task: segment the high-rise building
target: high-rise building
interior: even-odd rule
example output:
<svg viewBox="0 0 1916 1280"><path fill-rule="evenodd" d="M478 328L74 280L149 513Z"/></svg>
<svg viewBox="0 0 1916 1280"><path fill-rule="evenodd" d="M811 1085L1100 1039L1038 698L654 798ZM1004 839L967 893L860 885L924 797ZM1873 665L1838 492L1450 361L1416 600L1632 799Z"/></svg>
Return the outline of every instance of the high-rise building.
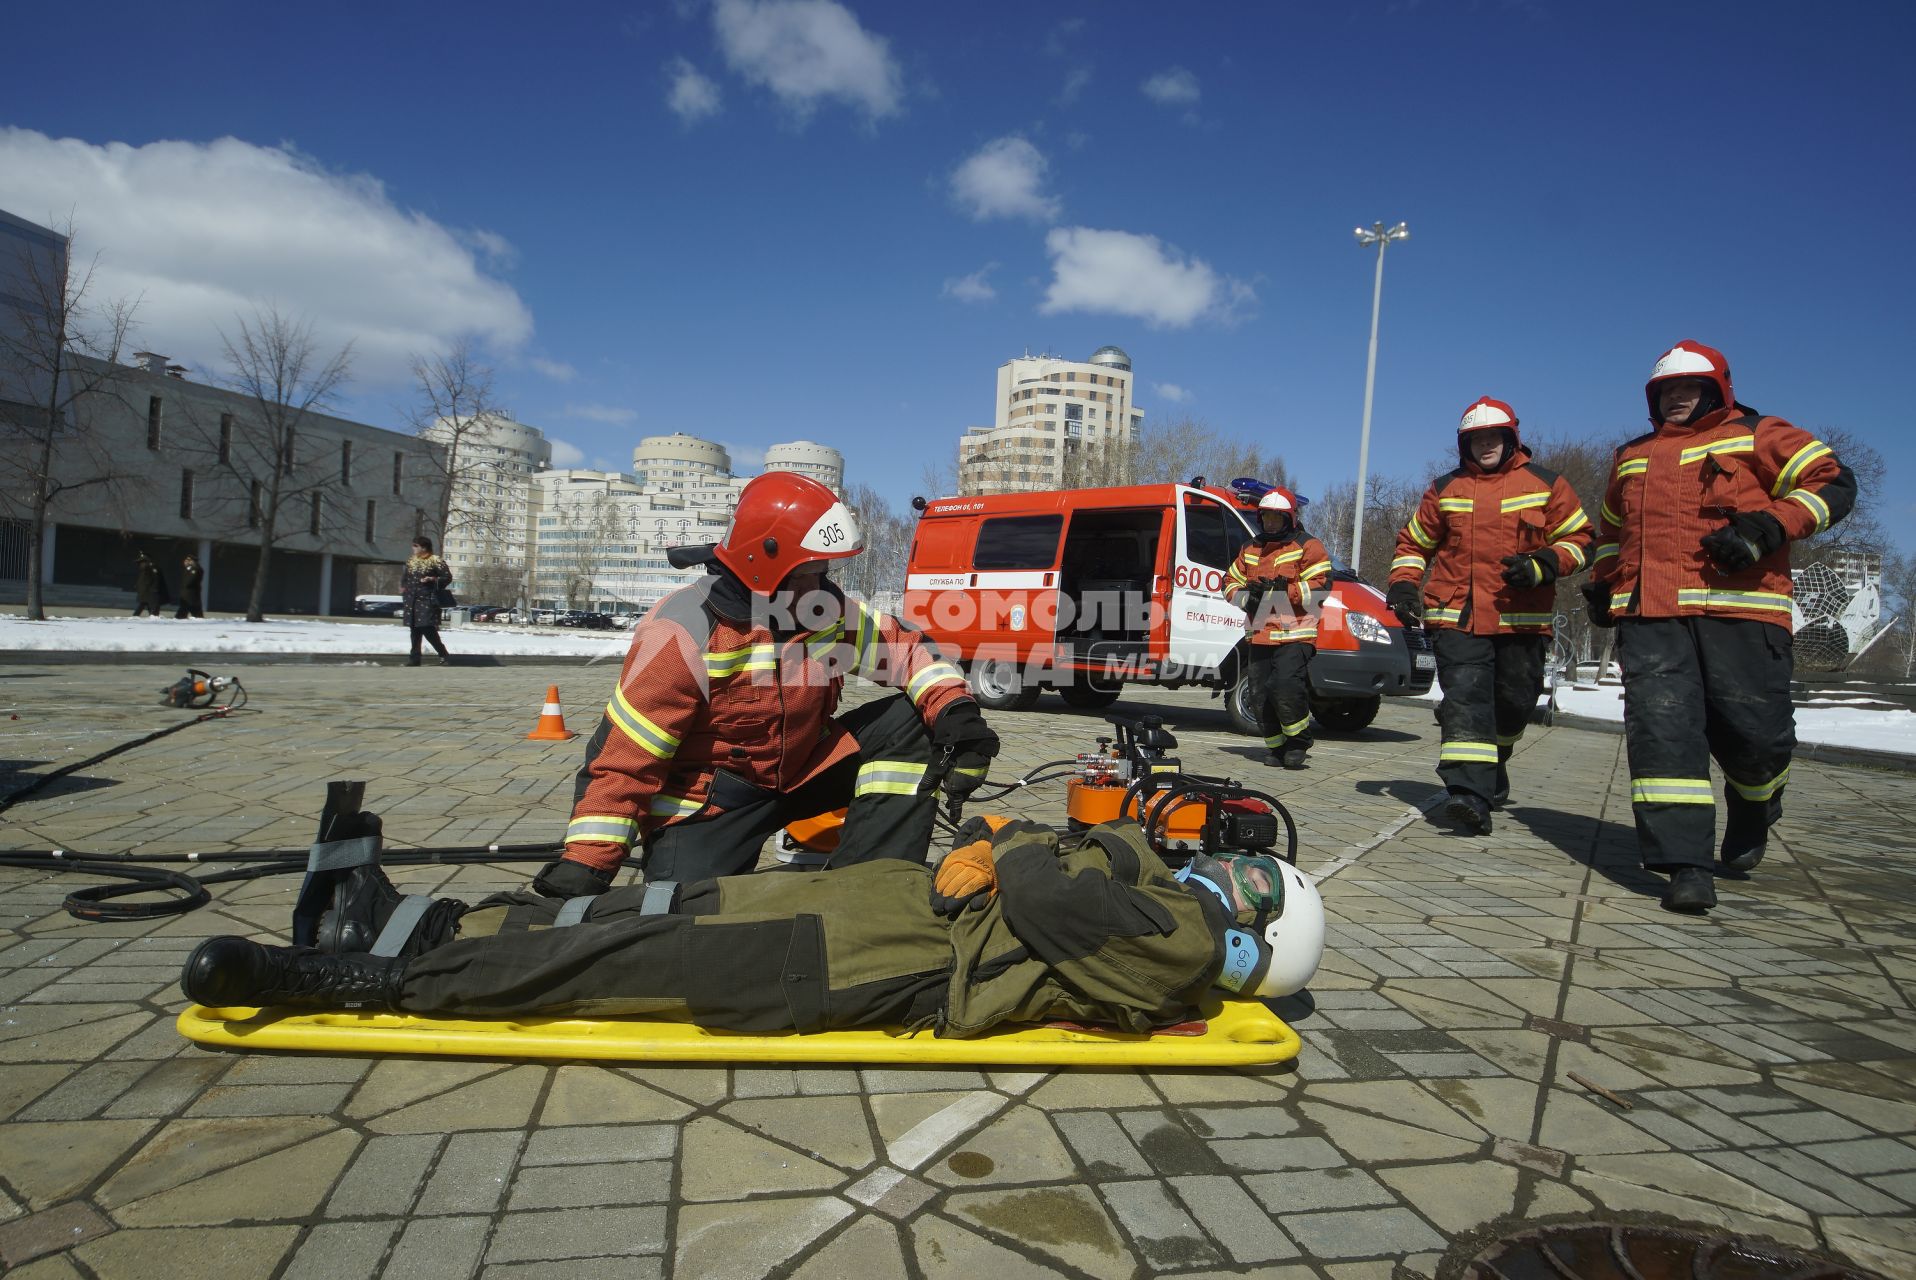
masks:
<svg viewBox="0 0 1916 1280"><path fill-rule="evenodd" d="M836 493L843 491L844 457L837 449L806 440L774 444L766 451L764 471L788 471L806 475L821 482Z"/></svg>
<svg viewBox="0 0 1916 1280"><path fill-rule="evenodd" d="M477 423L458 424L442 419L424 430L421 435L443 446L450 482L441 553L452 568L462 597L475 604L514 604L525 596L531 559L532 478L549 467L553 449L540 430L493 413Z"/></svg>
<svg viewBox="0 0 1916 1280"><path fill-rule="evenodd" d="M963 495L1041 490L1115 479L1122 470L1122 459L1137 439L1144 413L1134 402L1131 359L1121 348L1106 345L1082 363L1051 355L1017 357L998 369L994 426L969 428L959 444L959 484Z"/></svg>

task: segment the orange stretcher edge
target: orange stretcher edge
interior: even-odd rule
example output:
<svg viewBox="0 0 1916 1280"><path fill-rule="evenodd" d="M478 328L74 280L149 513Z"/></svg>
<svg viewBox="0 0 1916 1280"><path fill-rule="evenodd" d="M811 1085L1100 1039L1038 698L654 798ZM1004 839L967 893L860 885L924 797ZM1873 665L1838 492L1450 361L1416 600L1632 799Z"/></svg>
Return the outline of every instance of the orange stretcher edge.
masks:
<svg viewBox="0 0 1916 1280"><path fill-rule="evenodd" d="M1280 1063L1296 1057L1302 1045L1295 1031L1259 1002L1229 1000L1207 1011L1203 1032L1145 1035L1053 1026L1020 1028L968 1039L934 1037L929 1031L909 1035L878 1029L760 1035L708 1030L684 1022L546 1017L483 1019L433 1018L401 1014L186 1008L176 1024L182 1036L201 1045L243 1050L291 1050L337 1054L440 1055L522 1059L762 1063L917 1063L1076 1067L1126 1065L1242 1067Z"/></svg>

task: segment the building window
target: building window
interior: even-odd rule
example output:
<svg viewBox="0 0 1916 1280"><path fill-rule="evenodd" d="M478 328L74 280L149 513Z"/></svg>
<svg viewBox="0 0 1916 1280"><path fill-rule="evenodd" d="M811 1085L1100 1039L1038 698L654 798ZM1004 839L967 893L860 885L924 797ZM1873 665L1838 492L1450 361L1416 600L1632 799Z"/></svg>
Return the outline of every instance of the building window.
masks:
<svg viewBox="0 0 1916 1280"><path fill-rule="evenodd" d="M392 484L392 492L394 496L399 496L402 491L402 485L404 470L404 452L395 451L393 461Z"/></svg>
<svg viewBox="0 0 1916 1280"><path fill-rule="evenodd" d="M352 443L349 439L341 442L340 467L341 484L350 487L352 483Z"/></svg>
<svg viewBox="0 0 1916 1280"><path fill-rule="evenodd" d="M261 525L263 504L262 499L263 491L262 482L254 479L250 488L248 515L248 528L257 528Z"/></svg>
<svg viewBox="0 0 1916 1280"><path fill-rule="evenodd" d="M366 502L365 527L364 539L369 543L375 541L376 519L376 501L369 498Z"/></svg>
<svg viewBox="0 0 1916 1280"><path fill-rule="evenodd" d="M183 519L193 519L194 489L194 473L189 469L183 469L181 473L179 516Z"/></svg>
<svg viewBox="0 0 1916 1280"><path fill-rule="evenodd" d="M316 492L311 495L309 515L309 535L317 539L321 535L323 508L323 494Z"/></svg>
<svg viewBox="0 0 1916 1280"><path fill-rule="evenodd" d="M230 464L233 429L233 415L229 413L221 413L219 423L218 462L223 465Z"/></svg>
<svg viewBox="0 0 1916 1280"><path fill-rule="evenodd" d="M147 447L151 450L158 450L161 445L163 402L160 396L150 396L147 417Z"/></svg>

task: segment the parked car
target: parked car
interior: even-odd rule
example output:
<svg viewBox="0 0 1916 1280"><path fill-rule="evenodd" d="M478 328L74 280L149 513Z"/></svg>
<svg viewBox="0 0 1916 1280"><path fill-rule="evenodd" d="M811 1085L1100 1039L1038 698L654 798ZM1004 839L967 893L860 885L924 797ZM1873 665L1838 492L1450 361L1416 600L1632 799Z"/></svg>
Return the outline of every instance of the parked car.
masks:
<svg viewBox="0 0 1916 1280"><path fill-rule="evenodd" d="M613 629L615 624L610 616L602 613L578 610L568 610L559 614L554 621L558 626L600 630Z"/></svg>
<svg viewBox="0 0 1916 1280"><path fill-rule="evenodd" d="M469 610L469 617L472 622L493 622L501 620L501 615L511 612L510 606L492 605L488 604L472 606Z"/></svg>
<svg viewBox="0 0 1916 1280"><path fill-rule="evenodd" d="M628 630L635 626L645 615L635 612L623 611L611 615L612 624L616 629Z"/></svg>
<svg viewBox="0 0 1916 1280"><path fill-rule="evenodd" d="M403 610L403 597L383 595L363 595L355 598L354 610L359 616L378 617L395 617Z"/></svg>

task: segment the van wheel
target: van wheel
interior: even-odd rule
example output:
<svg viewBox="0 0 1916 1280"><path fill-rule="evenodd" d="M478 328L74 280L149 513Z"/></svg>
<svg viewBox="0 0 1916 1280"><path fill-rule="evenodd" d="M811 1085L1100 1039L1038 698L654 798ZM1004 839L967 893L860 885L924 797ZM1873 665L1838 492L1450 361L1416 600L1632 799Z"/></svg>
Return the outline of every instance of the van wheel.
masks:
<svg viewBox="0 0 1916 1280"><path fill-rule="evenodd" d="M980 706L992 710L1026 710L1035 704L1041 691L1037 686L1024 684L1017 664L1001 660L987 660L971 664L968 677L973 694Z"/></svg>
<svg viewBox="0 0 1916 1280"><path fill-rule="evenodd" d="M1070 684L1059 687L1057 691L1066 704L1074 709L1087 710L1097 710L1110 706L1118 700L1122 693L1122 683L1081 676Z"/></svg>
<svg viewBox="0 0 1916 1280"><path fill-rule="evenodd" d="M1311 714L1325 732L1348 734L1358 732L1371 724L1378 712L1381 704L1381 697L1374 696L1367 698L1311 699Z"/></svg>
<svg viewBox="0 0 1916 1280"><path fill-rule="evenodd" d="M1236 732L1262 739L1263 735L1259 725L1250 673L1247 669L1240 672L1225 695L1225 706L1232 727Z"/></svg>

